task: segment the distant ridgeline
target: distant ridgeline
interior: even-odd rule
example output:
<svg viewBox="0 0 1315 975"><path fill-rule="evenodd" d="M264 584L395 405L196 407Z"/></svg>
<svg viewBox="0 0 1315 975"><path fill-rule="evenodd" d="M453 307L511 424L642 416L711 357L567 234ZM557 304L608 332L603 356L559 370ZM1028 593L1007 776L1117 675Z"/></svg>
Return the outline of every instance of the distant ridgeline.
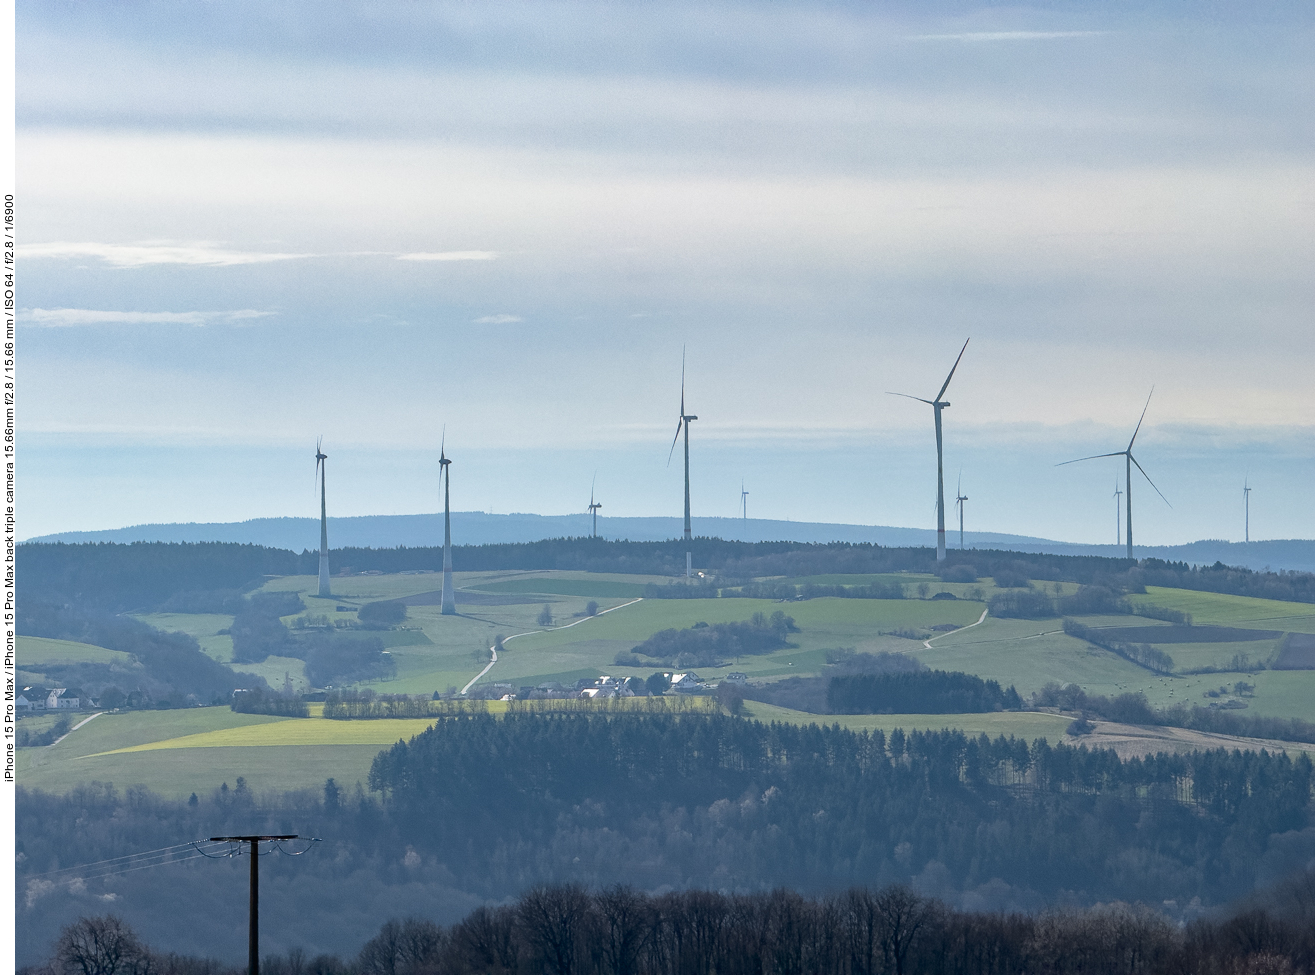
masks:
<svg viewBox="0 0 1315 975"><path fill-rule="evenodd" d="M971 581L979 577L1008 578L1100 584L1118 592L1140 592L1150 585L1304 602L1315 602L1315 573L1263 572L1224 566L1195 567L1149 559L1134 563L1122 559L985 550L953 551L938 565L930 548L890 548L864 543L739 542L697 537L692 544L695 567L715 573L717 583L693 588L698 595L720 595L719 588L737 588L759 577L900 572L937 573L948 581ZM140 543L32 544L18 546L18 583L24 595L58 599L114 612L154 609L181 592L234 589L246 591L259 586L267 575L316 574L318 555L232 543ZM453 547L453 561L458 571L523 570L566 570L683 576L685 543L613 541L599 538L563 538L524 543ZM330 551L332 571L375 571L387 573L438 569L441 565L441 547L347 548ZM897 587L878 586L860 595L879 598L898 597ZM773 596L794 594L807 595L801 588L773 586ZM691 589L682 585L649 595L689 595Z"/></svg>

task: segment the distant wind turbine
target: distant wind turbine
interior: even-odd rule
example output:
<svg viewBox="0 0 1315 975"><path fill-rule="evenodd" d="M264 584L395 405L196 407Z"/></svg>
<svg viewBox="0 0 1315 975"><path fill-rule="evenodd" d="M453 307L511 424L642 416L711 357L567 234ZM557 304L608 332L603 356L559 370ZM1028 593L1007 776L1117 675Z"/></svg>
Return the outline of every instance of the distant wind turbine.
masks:
<svg viewBox="0 0 1315 975"><path fill-rule="evenodd" d="M449 468L452 462L445 454L445 431L444 429L440 452L440 476L443 482L444 492L444 524L443 575L441 609L441 615L456 615L452 570L450 521L450 475Z"/></svg>
<svg viewBox="0 0 1315 975"><path fill-rule="evenodd" d="M1116 487L1114 495L1116 502L1116 545L1121 544L1122 539L1121 526L1121 497L1123 493L1119 487L1116 477Z"/></svg>
<svg viewBox="0 0 1315 975"><path fill-rule="evenodd" d="M742 480L741 502L742 500L742 519L747 522L747 498L750 493L745 490L743 481Z"/></svg>
<svg viewBox="0 0 1315 975"><path fill-rule="evenodd" d="M588 509L592 513L593 522L592 537L597 537L597 510L602 507L601 503L595 501L594 494L594 488L596 484L596 474L594 480L591 484L591 500Z"/></svg>
<svg viewBox="0 0 1315 975"><path fill-rule="evenodd" d="M956 504L959 509L959 515L960 549L964 549L964 502L969 498L961 494L961 472L956 490Z"/></svg>
<svg viewBox="0 0 1315 975"><path fill-rule="evenodd" d="M320 543L318 596L325 598L331 597L328 551L325 479L327 455L322 452L322 437L317 441L316 460L316 475L321 491L321 539Z"/></svg>
<svg viewBox="0 0 1315 975"><path fill-rule="evenodd" d="M1063 466L1088 460L1109 457L1124 457L1126 469L1125 492L1128 503L1126 507L1126 534L1127 558L1131 560L1133 556L1133 525L1131 495L1131 470L1134 464L1167 505L1172 506L1132 454L1132 448L1145 416L1153 391L1153 387L1127 448L1121 451L1086 457L1064 462L1055 466Z"/></svg>
<svg viewBox="0 0 1315 975"><path fill-rule="evenodd" d="M684 437L684 538L686 545L686 558L687 578L692 578L692 543L689 474L689 423L699 418L695 415L690 415L685 413L685 353L682 347L682 374L680 416L676 433L669 455L668 467L683 428Z"/></svg>
<svg viewBox="0 0 1315 975"><path fill-rule="evenodd" d="M1245 524L1245 541L1249 544L1249 495L1252 489L1249 486L1249 475L1244 481Z"/></svg>
<svg viewBox="0 0 1315 975"><path fill-rule="evenodd" d="M945 533L945 517L943 480L942 410L951 406L950 402L941 400L965 351L969 340L966 340L962 349L939 392L934 400L929 400L907 394L895 393L890 394L912 399L931 405L934 410L938 472L937 495L937 561L943 561L946 556Z"/></svg>

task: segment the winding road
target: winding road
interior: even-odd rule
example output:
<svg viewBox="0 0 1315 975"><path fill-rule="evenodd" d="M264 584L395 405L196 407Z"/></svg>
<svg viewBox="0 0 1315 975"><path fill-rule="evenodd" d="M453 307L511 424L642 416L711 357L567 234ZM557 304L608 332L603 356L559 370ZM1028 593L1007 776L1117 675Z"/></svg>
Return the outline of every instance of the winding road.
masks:
<svg viewBox="0 0 1315 975"><path fill-rule="evenodd" d="M606 610L601 611L593 616L587 616L581 619L559 627L553 627L548 630L537 630L527 631L504 638L503 644L520 637L533 634L559 630L573 627L642 601L642 596ZM490 646L492 658L484 668L461 689L460 695L465 696L470 688L490 671L498 660L496 646Z"/></svg>
<svg viewBox="0 0 1315 975"><path fill-rule="evenodd" d="M923 642L923 648L928 649L932 649L932 642L954 633L959 633L967 629L980 625L987 617L988 613L988 609L984 609L978 620L974 623L967 626L958 628L928 639Z"/></svg>

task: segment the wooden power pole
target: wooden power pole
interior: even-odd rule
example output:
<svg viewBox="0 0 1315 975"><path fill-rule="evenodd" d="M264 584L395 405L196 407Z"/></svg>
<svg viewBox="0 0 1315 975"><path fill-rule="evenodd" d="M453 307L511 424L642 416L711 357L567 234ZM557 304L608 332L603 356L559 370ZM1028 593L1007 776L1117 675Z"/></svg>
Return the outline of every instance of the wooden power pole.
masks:
<svg viewBox="0 0 1315 975"><path fill-rule="evenodd" d="M210 837L210 842L249 843L250 863L249 922L249 962L248 975L259 975L259 887L258 883L259 843L300 839L299 835L251 835Z"/></svg>

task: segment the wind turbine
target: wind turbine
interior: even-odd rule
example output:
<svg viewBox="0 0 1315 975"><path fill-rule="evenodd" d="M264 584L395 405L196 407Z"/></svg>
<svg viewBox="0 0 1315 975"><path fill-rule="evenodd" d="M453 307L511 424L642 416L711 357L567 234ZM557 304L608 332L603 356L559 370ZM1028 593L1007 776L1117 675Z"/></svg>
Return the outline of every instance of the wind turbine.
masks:
<svg viewBox="0 0 1315 975"><path fill-rule="evenodd" d="M689 476L689 423L699 418L695 415L690 415L685 413L685 351L682 347L682 374L680 416L676 433L669 455L668 467L683 428L684 436L684 537L686 545L686 560L687 578L692 578L692 543Z"/></svg>
<svg viewBox="0 0 1315 975"><path fill-rule="evenodd" d="M956 504L959 509L959 519L960 523L959 527L960 535L960 549L964 549L964 503L969 498L961 494L961 472L956 490Z"/></svg>
<svg viewBox="0 0 1315 975"><path fill-rule="evenodd" d="M1055 466L1063 466L1092 459L1121 456L1125 458L1126 473L1125 482L1125 492L1128 503L1126 507L1127 528L1126 532L1127 558L1131 560L1133 556L1133 526L1131 496L1131 470L1134 464L1167 505L1172 506L1132 454L1132 448L1145 416L1153 391L1153 387L1127 448L1121 451L1086 457L1064 462Z"/></svg>
<svg viewBox="0 0 1315 975"><path fill-rule="evenodd" d="M747 498L750 493L745 490L743 481L742 480L741 502L742 500L742 519L747 523Z"/></svg>
<svg viewBox="0 0 1315 975"><path fill-rule="evenodd" d="M1244 482L1244 499L1246 516L1245 527L1245 541L1249 544L1249 495L1252 489L1249 488L1249 475Z"/></svg>
<svg viewBox="0 0 1315 975"><path fill-rule="evenodd" d="M1116 477L1116 488L1114 494L1116 501L1116 545L1121 544L1122 539L1121 528L1121 497L1123 492L1119 487Z"/></svg>
<svg viewBox="0 0 1315 975"><path fill-rule="evenodd" d="M449 468L452 462L445 454L445 431L444 429L440 452L440 474L444 488L444 526L443 573L441 615L456 615L454 594L452 572L450 519L450 475Z"/></svg>
<svg viewBox="0 0 1315 975"><path fill-rule="evenodd" d="M326 464L327 456L322 451L322 437L317 441L316 460L316 478L320 481L321 495L321 533L319 563L319 577L318 596L325 598L331 597L328 551L325 482Z"/></svg>
<svg viewBox="0 0 1315 975"><path fill-rule="evenodd" d="M592 537L597 537L597 510L602 507L601 503L595 501L594 496L594 487L596 483L596 474L594 480L591 484L591 500L588 509L592 513L593 523Z"/></svg>
<svg viewBox="0 0 1315 975"><path fill-rule="evenodd" d="M937 453L938 478L937 489L937 561L943 561L946 556L945 533L945 519L943 481L942 411L950 406L950 402L941 400L965 351L969 340L966 340L960 353L935 399L929 400L907 394L895 393L890 394L912 399L931 405L934 411Z"/></svg>

